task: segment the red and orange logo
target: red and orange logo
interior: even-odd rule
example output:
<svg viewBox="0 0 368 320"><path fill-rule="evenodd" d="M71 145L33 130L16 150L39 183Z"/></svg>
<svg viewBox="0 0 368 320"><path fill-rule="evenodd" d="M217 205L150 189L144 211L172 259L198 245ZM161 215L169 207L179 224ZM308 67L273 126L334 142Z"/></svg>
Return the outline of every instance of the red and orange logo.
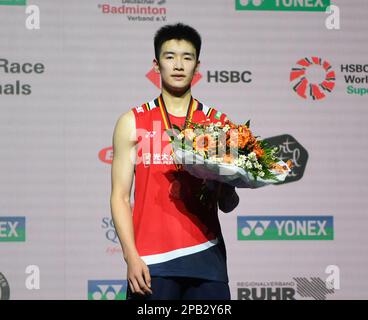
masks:
<svg viewBox="0 0 368 320"><path fill-rule="evenodd" d="M293 85L293 90L301 97L305 99L311 98L314 100L319 100L325 98L327 93L329 93L334 89L336 77L334 72L329 62L325 61L318 57L312 57L310 58L304 58L298 61L296 65L292 70L290 74L290 81ZM322 77L323 77L322 81L312 82L309 78L308 72L312 69L315 71L319 71L323 73Z"/></svg>

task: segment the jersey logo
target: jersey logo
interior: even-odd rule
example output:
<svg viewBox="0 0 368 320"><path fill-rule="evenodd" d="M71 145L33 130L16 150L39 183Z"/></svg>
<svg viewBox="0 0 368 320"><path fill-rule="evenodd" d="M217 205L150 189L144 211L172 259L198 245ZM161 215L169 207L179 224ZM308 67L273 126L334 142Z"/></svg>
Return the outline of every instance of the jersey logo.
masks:
<svg viewBox="0 0 368 320"><path fill-rule="evenodd" d="M145 134L145 138L152 138L156 135L156 131L147 131Z"/></svg>
<svg viewBox="0 0 368 320"><path fill-rule="evenodd" d="M145 110L144 109L142 106L139 106L135 108L138 114L139 113L144 113Z"/></svg>

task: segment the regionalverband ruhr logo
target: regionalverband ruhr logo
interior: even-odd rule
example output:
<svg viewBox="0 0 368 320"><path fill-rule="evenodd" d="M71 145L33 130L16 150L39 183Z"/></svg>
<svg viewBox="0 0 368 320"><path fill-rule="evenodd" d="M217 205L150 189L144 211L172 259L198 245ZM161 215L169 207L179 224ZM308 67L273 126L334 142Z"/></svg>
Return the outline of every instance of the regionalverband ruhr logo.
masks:
<svg viewBox="0 0 368 320"><path fill-rule="evenodd" d="M290 74L290 82L292 83L293 89L299 96L305 99L311 98L314 100L319 100L325 98L327 94L334 90L336 77L335 72L329 62L325 61L318 57L312 57L310 58L304 58L298 61Z"/></svg>
<svg viewBox="0 0 368 320"><path fill-rule="evenodd" d="M0 242L24 242L26 237L25 218L26 217L10 217L0 216Z"/></svg>
<svg viewBox="0 0 368 320"><path fill-rule="evenodd" d="M268 11L326 11L331 1L329 0L235 0L235 4L236 10L245 10Z"/></svg>
<svg viewBox="0 0 368 320"><path fill-rule="evenodd" d="M334 240L334 235L333 216L238 216L237 220L238 240Z"/></svg>
<svg viewBox="0 0 368 320"><path fill-rule="evenodd" d="M238 282L237 297L238 300L310 300L311 298L315 300L326 300L327 296L335 294L335 289L329 287L323 279L319 277L293 277L292 281L254 281Z"/></svg>
<svg viewBox="0 0 368 320"><path fill-rule="evenodd" d="M307 164L308 158L308 153L306 149L292 136L288 134L283 135L275 136L263 139L267 143L269 147L278 147L277 157L284 161L291 159L293 163L293 167L292 167L290 172L284 181L276 183L274 184L283 184L292 182L300 180L303 176Z"/></svg>
<svg viewBox="0 0 368 320"><path fill-rule="evenodd" d="M126 300L127 280L88 280L88 300Z"/></svg>

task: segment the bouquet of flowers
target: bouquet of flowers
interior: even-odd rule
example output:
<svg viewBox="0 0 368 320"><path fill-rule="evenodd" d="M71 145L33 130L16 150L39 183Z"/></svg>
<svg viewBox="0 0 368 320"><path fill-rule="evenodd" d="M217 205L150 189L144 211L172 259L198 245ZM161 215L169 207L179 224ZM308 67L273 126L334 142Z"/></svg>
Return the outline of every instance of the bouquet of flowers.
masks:
<svg viewBox="0 0 368 320"><path fill-rule="evenodd" d="M183 129L174 125L172 130L167 131L171 139L171 143L175 162L191 174L199 178L206 180L214 180L225 183L238 188L255 188L283 181L291 170L292 164L291 160L284 162L276 157L277 152L279 151L277 147L268 147L267 142L262 140L256 139L259 137L253 135L250 129L250 120L242 125L236 125L228 120L223 125L221 122L213 123L208 119L200 123L186 122Z"/></svg>

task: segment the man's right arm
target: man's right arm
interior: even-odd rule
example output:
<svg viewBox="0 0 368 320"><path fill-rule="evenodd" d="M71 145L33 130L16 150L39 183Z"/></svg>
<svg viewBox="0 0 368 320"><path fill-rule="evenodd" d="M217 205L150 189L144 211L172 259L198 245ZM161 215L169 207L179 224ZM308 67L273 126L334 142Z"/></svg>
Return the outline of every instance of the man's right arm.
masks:
<svg viewBox="0 0 368 320"><path fill-rule="evenodd" d="M124 258L128 267L127 279L131 288L132 292L143 294L143 292L152 292L149 288L151 281L148 268L137 252L134 239L134 233L132 211L130 203L130 199L136 159L136 138L135 117L132 110L120 116L115 127L113 137L113 157L111 173L111 195L110 200L112 219L123 250Z"/></svg>

